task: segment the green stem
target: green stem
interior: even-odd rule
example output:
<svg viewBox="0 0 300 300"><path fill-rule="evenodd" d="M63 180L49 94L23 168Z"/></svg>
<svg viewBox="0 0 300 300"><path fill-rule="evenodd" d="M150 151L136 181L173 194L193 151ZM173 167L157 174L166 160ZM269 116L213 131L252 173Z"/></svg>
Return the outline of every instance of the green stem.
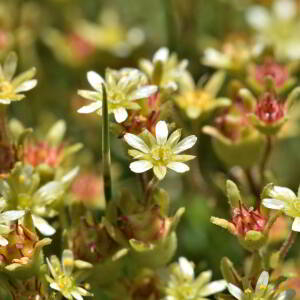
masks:
<svg viewBox="0 0 300 300"><path fill-rule="evenodd" d="M281 247L279 251L279 258L282 262L286 256L288 252L294 243L296 239L297 232L291 230L287 238Z"/></svg>
<svg viewBox="0 0 300 300"><path fill-rule="evenodd" d="M108 203L112 198L112 191L111 168L111 159L110 148L109 125L109 119L108 110L107 95L105 86L102 84L103 97L102 116L102 151L103 170L104 186L104 194L106 203Z"/></svg>
<svg viewBox="0 0 300 300"><path fill-rule="evenodd" d="M171 50L176 51L177 43L177 30L174 17L174 11L172 3L172 0L162 0L163 11L165 16L167 38L168 42L168 46Z"/></svg>
<svg viewBox="0 0 300 300"><path fill-rule="evenodd" d="M262 186L264 185L265 177L265 173L268 162L269 161L272 150L272 137L269 135L267 135L266 138L266 146L262 161L260 167L261 182Z"/></svg>
<svg viewBox="0 0 300 300"><path fill-rule="evenodd" d="M149 182L146 188L145 195L145 203L146 205L150 204L150 202L153 196L153 193L159 182L159 181L155 175L154 175L152 179Z"/></svg>
<svg viewBox="0 0 300 300"><path fill-rule="evenodd" d="M258 187L257 186L256 182L255 182L250 169L246 169L248 170L245 170L245 174L251 191L255 197L259 200L260 198L260 192Z"/></svg>

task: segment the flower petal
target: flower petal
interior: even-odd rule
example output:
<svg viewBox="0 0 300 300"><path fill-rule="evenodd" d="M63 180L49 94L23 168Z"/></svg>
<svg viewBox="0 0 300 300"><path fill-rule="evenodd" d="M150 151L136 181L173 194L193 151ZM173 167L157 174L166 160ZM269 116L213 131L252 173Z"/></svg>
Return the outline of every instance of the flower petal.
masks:
<svg viewBox="0 0 300 300"><path fill-rule="evenodd" d="M185 138L180 142L173 148L173 153L176 154L177 154L184 151L189 148L193 147L197 140L197 137L194 135L192 135Z"/></svg>
<svg viewBox="0 0 300 300"><path fill-rule="evenodd" d="M193 264L190 262L184 257L179 257L179 266L182 273L186 276L193 278L194 276L194 271Z"/></svg>
<svg viewBox="0 0 300 300"><path fill-rule="evenodd" d="M123 107L121 107L115 110L114 111L114 116L117 123L121 123L123 122L127 119L128 115L128 114L125 108Z"/></svg>
<svg viewBox="0 0 300 300"><path fill-rule="evenodd" d="M71 250L66 249L66 250L63 251L62 260L63 272L68 276L72 274L74 266L74 259L73 254Z"/></svg>
<svg viewBox="0 0 300 300"><path fill-rule="evenodd" d="M161 180L165 177L167 169L165 166L154 166L153 169L155 176L160 180Z"/></svg>
<svg viewBox="0 0 300 300"><path fill-rule="evenodd" d="M7 246L8 245L8 241L3 237L0 235L0 246Z"/></svg>
<svg viewBox="0 0 300 300"><path fill-rule="evenodd" d="M267 198L262 200L262 204L266 207L270 209L280 210L284 208L285 205L283 201L275 199Z"/></svg>
<svg viewBox="0 0 300 300"><path fill-rule="evenodd" d="M292 226L292 230L295 231L300 232L300 217L296 217L293 222Z"/></svg>
<svg viewBox="0 0 300 300"><path fill-rule="evenodd" d="M227 287L230 294L236 298L236 299L241 300L242 300L243 296L243 294L242 290L238 287L230 283L229 283Z"/></svg>
<svg viewBox="0 0 300 300"><path fill-rule="evenodd" d="M227 285L227 282L224 280L216 280L218 281L213 281L209 283L202 288L200 292L200 296L202 297L206 297L220 292L226 289Z"/></svg>
<svg viewBox="0 0 300 300"><path fill-rule="evenodd" d="M150 151L149 147L146 144L141 138L135 135L130 133L126 133L124 136L125 141L132 147L141 151L144 153L149 153Z"/></svg>
<svg viewBox="0 0 300 300"><path fill-rule="evenodd" d="M77 110L78 113L86 114L95 112L96 111L102 108L102 103L101 101L98 101L94 102L88 105L84 106Z"/></svg>
<svg viewBox="0 0 300 300"><path fill-rule="evenodd" d="M83 298L78 292L74 291L72 291L71 294L76 300L83 300Z"/></svg>
<svg viewBox="0 0 300 300"><path fill-rule="evenodd" d="M167 125L165 121L159 121L156 125L155 131L156 133L156 139L158 144L161 145L165 144L167 140L168 136L168 129Z"/></svg>
<svg viewBox="0 0 300 300"><path fill-rule="evenodd" d="M97 73L93 71L89 71L87 74L87 79L91 86L97 91L102 93L102 84L104 84L105 83L103 78Z"/></svg>
<svg viewBox="0 0 300 300"><path fill-rule="evenodd" d="M263 7L257 5L252 7L247 11L246 17L247 21L254 29L259 30L266 28L270 24L271 20L271 18L267 9Z"/></svg>
<svg viewBox="0 0 300 300"><path fill-rule="evenodd" d="M185 164L181 162L172 162L168 164L167 167L179 173L183 173L189 171L190 168Z"/></svg>
<svg viewBox="0 0 300 300"><path fill-rule="evenodd" d="M91 100L98 101L102 101L102 93L100 93L96 91L82 90L78 90L78 95L79 95L84 98Z"/></svg>
<svg viewBox="0 0 300 300"><path fill-rule="evenodd" d="M19 219L24 216L25 212L26 211L20 210L9 210L11 211L7 211L0 214L0 223L5 223L10 221L14 221Z"/></svg>
<svg viewBox="0 0 300 300"><path fill-rule="evenodd" d="M293 289L289 289L287 290L286 290L280 293L275 299L278 300L291 300L295 297L296 293Z"/></svg>
<svg viewBox="0 0 300 300"><path fill-rule="evenodd" d="M255 291L258 292L260 291L261 287L267 287L269 280L269 273L267 271L263 271L260 275L258 279L256 284Z"/></svg>
<svg viewBox="0 0 300 300"><path fill-rule="evenodd" d="M0 103L3 104L10 104L11 102L11 100L7 99L0 99Z"/></svg>
<svg viewBox="0 0 300 300"><path fill-rule="evenodd" d="M161 61L164 62L168 59L169 55L169 49L165 47L161 47L163 48L158 49L156 53L154 54L153 58L153 62Z"/></svg>
<svg viewBox="0 0 300 300"><path fill-rule="evenodd" d="M296 194L290 189L285 187L277 186L273 186L273 187L269 192L269 196L273 198L277 198L280 200L293 200L297 198Z"/></svg>
<svg viewBox="0 0 300 300"><path fill-rule="evenodd" d="M57 283L56 282L52 282L50 285L51 288L55 290L60 291L60 289Z"/></svg>
<svg viewBox="0 0 300 300"><path fill-rule="evenodd" d="M136 173L142 173L147 171L153 167L152 163L146 160L141 160L133 162L129 166L131 170L132 171Z"/></svg>
<svg viewBox="0 0 300 300"><path fill-rule="evenodd" d="M56 231L47 221L40 217L36 215L32 215L33 222L35 227L44 235L46 236L50 236L54 234L55 234Z"/></svg>
<svg viewBox="0 0 300 300"><path fill-rule="evenodd" d="M149 86L144 86L135 91L130 95L130 99L133 100L135 100L147 98L157 92L158 88L157 86L153 85L147 85Z"/></svg>
<svg viewBox="0 0 300 300"><path fill-rule="evenodd" d="M167 144L168 145L172 148L173 147L177 144L181 136L181 132L182 130L180 129L175 130L173 133L172 133L168 139Z"/></svg>
<svg viewBox="0 0 300 300"><path fill-rule="evenodd" d="M37 80L35 79L31 79L33 80L29 80L24 82L15 89L15 93L18 93L28 91L32 89L37 85Z"/></svg>

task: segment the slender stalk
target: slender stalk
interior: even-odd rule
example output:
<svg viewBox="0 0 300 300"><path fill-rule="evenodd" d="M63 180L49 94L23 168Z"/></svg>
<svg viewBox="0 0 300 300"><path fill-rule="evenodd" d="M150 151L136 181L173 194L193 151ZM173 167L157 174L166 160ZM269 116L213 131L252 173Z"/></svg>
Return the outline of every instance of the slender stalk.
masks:
<svg viewBox="0 0 300 300"><path fill-rule="evenodd" d="M257 186L256 182L255 182L250 169L246 169L248 170L245 170L245 174L251 191L253 194L258 200L259 202L260 196L260 192L258 187Z"/></svg>
<svg viewBox="0 0 300 300"><path fill-rule="evenodd" d="M163 7L163 11L165 16L167 38L168 42L168 46L171 50L175 51L177 46L177 30L174 17L174 12L172 2L174 1L170 0L162 0L161 2Z"/></svg>
<svg viewBox="0 0 300 300"><path fill-rule="evenodd" d="M147 206L150 202L153 196L153 193L159 182L159 181L156 176L153 176L153 177L149 182L146 188L145 195L145 203Z"/></svg>
<svg viewBox="0 0 300 300"><path fill-rule="evenodd" d="M287 238L281 247L279 251L279 257L281 261L285 258L288 252L294 243L296 239L297 232L291 230Z"/></svg>
<svg viewBox="0 0 300 300"><path fill-rule="evenodd" d="M265 177L265 173L268 162L272 151L272 145L273 147L272 138L269 134L267 137L266 135L266 146L262 161L261 162L260 168L261 182L262 186L264 185Z"/></svg>
<svg viewBox="0 0 300 300"><path fill-rule="evenodd" d="M104 194L106 203L108 203L112 198L112 191L111 168L111 159L110 148L109 125L108 106L107 99L107 95L105 86L102 84L103 97L102 116L102 150L103 171L104 185Z"/></svg>

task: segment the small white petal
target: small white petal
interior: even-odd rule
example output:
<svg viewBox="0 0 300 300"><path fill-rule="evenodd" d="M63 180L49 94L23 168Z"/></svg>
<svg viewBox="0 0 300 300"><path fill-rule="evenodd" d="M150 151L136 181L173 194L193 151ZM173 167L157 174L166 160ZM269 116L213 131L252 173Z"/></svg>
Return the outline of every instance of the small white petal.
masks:
<svg viewBox="0 0 300 300"><path fill-rule="evenodd" d="M256 287L255 290L257 293L261 288L262 287L267 287L269 280L269 275L267 271L263 271L260 275L257 281Z"/></svg>
<svg viewBox="0 0 300 300"><path fill-rule="evenodd" d="M52 282L50 285L51 288L55 290L60 291L60 289L57 283L56 282Z"/></svg>
<svg viewBox="0 0 300 300"><path fill-rule="evenodd" d="M128 114L125 108L121 107L115 110L114 111L114 116L117 123L121 123L125 121L127 119L128 115Z"/></svg>
<svg viewBox="0 0 300 300"><path fill-rule="evenodd" d="M40 217L36 215L32 215L33 222L35 227L44 235L46 236L50 236L54 234L55 234L56 230L50 225L49 224L47 221Z"/></svg>
<svg viewBox="0 0 300 300"><path fill-rule="evenodd" d="M262 204L266 207L270 209L280 210L284 208L284 206L285 206L283 201L275 199L274 199L267 198L262 200Z"/></svg>
<svg viewBox="0 0 300 300"><path fill-rule="evenodd" d="M0 223L5 223L10 221L14 221L19 219L24 216L25 212L26 211L20 210L9 210L11 211L2 212L4 213L0 214Z"/></svg>
<svg viewBox="0 0 300 300"><path fill-rule="evenodd" d="M93 71L89 71L87 74L87 77L88 81L92 87L96 90L100 92L102 92L102 84L104 84L104 79L97 73Z"/></svg>
<svg viewBox="0 0 300 300"><path fill-rule="evenodd" d="M0 246L7 246L8 245L8 241L3 237L0 235Z"/></svg>
<svg viewBox="0 0 300 300"><path fill-rule="evenodd" d="M68 276L70 276L72 274L74 266L74 257L72 251L68 249L66 249L63 251L62 260L63 272Z"/></svg>
<svg viewBox="0 0 300 300"><path fill-rule="evenodd" d="M297 198L295 193L290 189L285 187L278 186L274 186L272 190L269 193L270 196L276 198L280 198L289 200L291 199L295 199Z"/></svg>
<svg viewBox="0 0 300 300"><path fill-rule="evenodd" d="M168 59L169 55L169 49L165 47L160 48L156 53L155 53L153 58L153 62L161 61L164 62Z"/></svg>
<svg viewBox="0 0 300 300"><path fill-rule="evenodd" d="M220 292L226 289L227 285L227 282L224 280L216 280L218 281L213 281L209 283L202 288L200 292L200 296L202 297L206 297Z"/></svg>
<svg viewBox="0 0 300 300"><path fill-rule="evenodd" d="M193 278L194 276L194 271L193 264L190 262L184 257L180 257L179 260L179 266L182 273L186 276Z"/></svg>
<svg viewBox="0 0 300 300"><path fill-rule="evenodd" d="M29 80L24 82L15 89L15 93L23 92L28 91L32 89L37 85L37 80L35 79L31 79L33 80Z"/></svg>
<svg viewBox="0 0 300 300"><path fill-rule="evenodd" d="M296 16L297 12L297 9L296 2L291 0L276 0L273 6L274 12L277 17L278 18L282 20L287 20L291 19Z"/></svg>
<svg viewBox="0 0 300 300"><path fill-rule="evenodd" d="M300 232L300 217L296 217L293 222L292 226L292 230L295 231Z"/></svg>
<svg viewBox="0 0 300 300"><path fill-rule="evenodd" d="M155 132L156 130L156 139L158 144L161 145L165 144L167 140L168 136L168 129L167 125L165 121L159 121L156 125Z"/></svg>
<svg viewBox="0 0 300 300"><path fill-rule="evenodd" d="M189 167L185 164L181 162L172 162L168 164L167 167L179 173L183 173L189 171Z"/></svg>
<svg viewBox="0 0 300 300"><path fill-rule="evenodd" d="M76 300L83 300L83 298L78 292L74 291L72 291L71 294Z"/></svg>
<svg viewBox="0 0 300 300"><path fill-rule="evenodd" d="M95 101L102 101L102 93L100 93L96 91L82 90L78 90L78 95L79 95L84 98Z"/></svg>
<svg viewBox="0 0 300 300"><path fill-rule="evenodd" d="M149 153L150 151L149 147L146 144L141 138L135 135L130 133L126 133L124 136L125 141L132 147L141 151L144 153Z"/></svg>
<svg viewBox="0 0 300 300"><path fill-rule="evenodd" d="M252 6L248 11L246 15L246 18L248 22L254 29L259 30L263 29L270 25L271 19L271 18L267 9L260 6Z"/></svg>
<svg viewBox="0 0 300 300"><path fill-rule="evenodd" d="M167 169L165 166L154 166L153 169L155 176L160 180L164 179L165 175L166 175Z"/></svg>
<svg viewBox="0 0 300 300"><path fill-rule="evenodd" d="M296 293L294 290L290 289L286 290L280 293L275 299L278 300L291 300L295 297Z"/></svg>
<svg viewBox="0 0 300 300"><path fill-rule="evenodd" d="M0 103L3 104L10 104L11 102L11 100L7 99L0 99Z"/></svg>
<svg viewBox="0 0 300 300"><path fill-rule="evenodd" d="M152 163L146 160L141 160L133 162L129 166L131 170L132 171L136 173L142 173L147 171L153 167Z"/></svg>
<svg viewBox="0 0 300 300"><path fill-rule="evenodd" d="M204 51L203 64L211 66L214 66L222 68L222 67L225 68L229 66L230 64L230 58L213 48L208 48Z"/></svg>
<svg viewBox="0 0 300 300"><path fill-rule="evenodd" d="M135 100L147 98L157 92L158 88L157 86L153 85L147 85L149 86L144 86L133 92L130 97L131 100Z"/></svg>
<svg viewBox="0 0 300 300"><path fill-rule="evenodd" d="M236 299L241 300L242 300L243 296L243 294L242 290L238 287L230 283L229 283L227 287L230 294L236 298Z"/></svg>
<svg viewBox="0 0 300 300"><path fill-rule="evenodd" d="M197 137L194 135L192 135L185 138L180 142L173 148L173 153L176 154L180 153L194 146L197 140Z"/></svg>
<svg viewBox="0 0 300 300"><path fill-rule="evenodd" d="M101 101L98 101L94 102L88 105L84 106L77 110L78 113L86 114L96 112L94 111L98 111L97 110L102 108L102 103Z"/></svg>

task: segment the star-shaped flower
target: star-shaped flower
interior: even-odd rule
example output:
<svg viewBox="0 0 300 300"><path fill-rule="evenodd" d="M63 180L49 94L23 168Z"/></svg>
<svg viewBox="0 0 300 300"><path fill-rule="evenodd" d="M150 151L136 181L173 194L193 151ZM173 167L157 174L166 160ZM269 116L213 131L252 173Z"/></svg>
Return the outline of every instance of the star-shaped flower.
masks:
<svg viewBox="0 0 300 300"><path fill-rule="evenodd" d="M188 172L189 168L186 164L182 163L190 160L196 157L189 155L177 155L180 153L192 147L196 142L198 138L194 135L188 136L179 142L181 135L181 130L179 129L175 130L168 138L168 128L165 121L159 121L156 126L156 138L150 132L146 130L139 136L128 133L124 136L125 141L136 150L131 149L128 153L137 161L130 163L130 169L136 173L142 173L152 168L156 177L161 181L165 176L168 168L180 173Z"/></svg>
<svg viewBox="0 0 300 300"><path fill-rule="evenodd" d="M100 75L93 71L89 71L87 74L87 78L90 84L96 91L83 90L79 90L78 94L83 97L92 101L94 101L90 104L82 107L77 112L86 114L89 113L97 112L101 114L103 95L102 87L105 86L107 95L108 107L108 113L113 113L116 121L120 123L124 122L128 116L127 110L138 110L142 107L135 101L146 98L157 92L157 86L153 85L147 85L147 80L145 75L137 69L126 68L118 71L115 70L107 69L104 80Z"/></svg>
<svg viewBox="0 0 300 300"><path fill-rule="evenodd" d="M14 78L13 77L16 71L17 65L17 56L14 52L10 52L7 56L3 64L4 65L0 65L0 104L8 105L13 101L20 101L26 96L20 93L28 91L35 87L37 83L37 79L32 79L36 71L34 67L25 72L19 75Z"/></svg>

